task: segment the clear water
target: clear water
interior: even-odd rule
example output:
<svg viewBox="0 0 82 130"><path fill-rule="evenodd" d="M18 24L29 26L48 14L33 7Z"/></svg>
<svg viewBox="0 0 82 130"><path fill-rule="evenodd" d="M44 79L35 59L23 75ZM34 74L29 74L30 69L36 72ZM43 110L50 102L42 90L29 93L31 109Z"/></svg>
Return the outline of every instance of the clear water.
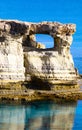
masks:
<svg viewBox="0 0 82 130"><path fill-rule="evenodd" d="M27 104L16 105L10 105L6 103L0 104L0 130L82 130L82 101L75 102L69 103L58 104L52 101L38 101ZM74 58L75 64L75 65L79 70L79 71L82 75L82 58Z"/></svg>
<svg viewBox="0 0 82 130"><path fill-rule="evenodd" d="M25 105L7 105L1 104L0 107L0 130L73 130L82 130L82 123L81 125L82 117L82 111L81 113L82 106L82 102L74 103L58 104L54 102L50 101L38 101Z"/></svg>

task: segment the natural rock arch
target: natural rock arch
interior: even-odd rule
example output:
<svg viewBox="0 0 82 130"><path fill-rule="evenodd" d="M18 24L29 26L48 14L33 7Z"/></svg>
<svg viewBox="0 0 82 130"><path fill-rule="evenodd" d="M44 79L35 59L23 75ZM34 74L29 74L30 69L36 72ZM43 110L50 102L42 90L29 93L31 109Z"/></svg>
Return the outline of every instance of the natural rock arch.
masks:
<svg viewBox="0 0 82 130"><path fill-rule="evenodd" d="M49 22L33 23L17 21L9 20L0 20L0 45L1 43L0 50L0 58L1 56L0 63L0 77L1 81L4 80L6 80L6 82L11 81L21 81L28 80L27 75L30 75L30 77L34 76L46 82L53 83L51 84L58 83L65 83L69 81L69 82L73 83L73 81L76 81L77 75L74 65L72 57L70 53L70 46L72 43L72 33L73 35L76 29L75 24L63 24L55 22ZM51 50L43 49L42 50L36 49L37 47L36 41L34 35L36 34L47 34L53 37L55 44L55 48ZM25 61L25 65L24 67L24 63Z"/></svg>
<svg viewBox="0 0 82 130"><path fill-rule="evenodd" d="M73 24L64 24L53 22L41 22L43 23L34 24L36 23L32 24L30 22L30 25L27 32L28 32L28 35L26 35L26 40L29 45L26 45L32 47L36 47L37 43L35 39L35 34L43 34L50 35L54 40L54 49L58 51L60 54L64 54L65 56L65 53L69 53L68 51L70 50L70 46L72 43L72 35L75 31L75 25Z"/></svg>

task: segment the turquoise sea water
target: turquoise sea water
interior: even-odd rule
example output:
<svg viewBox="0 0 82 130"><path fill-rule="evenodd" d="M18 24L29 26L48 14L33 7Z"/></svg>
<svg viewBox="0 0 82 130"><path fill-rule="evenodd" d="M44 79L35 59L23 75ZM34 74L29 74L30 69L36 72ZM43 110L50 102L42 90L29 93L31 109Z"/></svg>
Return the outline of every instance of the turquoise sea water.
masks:
<svg viewBox="0 0 82 130"><path fill-rule="evenodd" d="M22 103L18 105L16 103L15 105L13 104L10 105L9 103L0 103L0 130L82 130L82 102L80 99L80 101L69 103L56 103L52 101L37 101L25 104L22 104ZM79 70L79 71L82 75L82 58L74 58L75 65Z"/></svg>
<svg viewBox="0 0 82 130"><path fill-rule="evenodd" d="M57 104L57 103L50 101L38 101L28 104L14 105L4 104L0 104L0 130L82 130L82 101L79 101L76 103L77 102L71 103Z"/></svg>

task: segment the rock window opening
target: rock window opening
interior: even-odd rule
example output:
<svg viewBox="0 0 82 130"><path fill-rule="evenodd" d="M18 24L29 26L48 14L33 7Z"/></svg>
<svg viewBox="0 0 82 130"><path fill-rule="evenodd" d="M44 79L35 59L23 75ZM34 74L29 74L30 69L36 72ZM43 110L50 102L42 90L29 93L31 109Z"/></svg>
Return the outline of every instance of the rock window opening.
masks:
<svg viewBox="0 0 82 130"><path fill-rule="evenodd" d="M54 46L54 40L50 35L40 34L35 34L36 40L36 41L38 44L37 43L37 48L44 48L42 49L49 48L53 48Z"/></svg>

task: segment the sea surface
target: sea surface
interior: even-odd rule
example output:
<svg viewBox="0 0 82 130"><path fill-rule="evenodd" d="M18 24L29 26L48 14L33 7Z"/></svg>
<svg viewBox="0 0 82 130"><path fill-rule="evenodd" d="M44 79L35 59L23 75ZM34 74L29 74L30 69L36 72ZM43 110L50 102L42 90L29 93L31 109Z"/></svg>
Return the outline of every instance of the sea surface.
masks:
<svg viewBox="0 0 82 130"><path fill-rule="evenodd" d="M74 64L76 68L77 68L79 73L82 74L82 57L76 57L72 60L74 60Z"/></svg>
<svg viewBox="0 0 82 130"><path fill-rule="evenodd" d="M20 105L14 104L0 104L0 130L82 130L82 101L75 102L69 103L56 103L52 101L37 101L27 104L18 104Z"/></svg>
<svg viewBox="0 0 82 130"><path fill-rule="evenodd" d="M7 103L0 103L0 130L82 130L82 101L80 100L76 101L78 102L64 103L57 103L53 101L36 101L28 103L11 104ZM75 66L77 68L78 68L79 73L82 74L82 58L74 58Z"/></svg>

